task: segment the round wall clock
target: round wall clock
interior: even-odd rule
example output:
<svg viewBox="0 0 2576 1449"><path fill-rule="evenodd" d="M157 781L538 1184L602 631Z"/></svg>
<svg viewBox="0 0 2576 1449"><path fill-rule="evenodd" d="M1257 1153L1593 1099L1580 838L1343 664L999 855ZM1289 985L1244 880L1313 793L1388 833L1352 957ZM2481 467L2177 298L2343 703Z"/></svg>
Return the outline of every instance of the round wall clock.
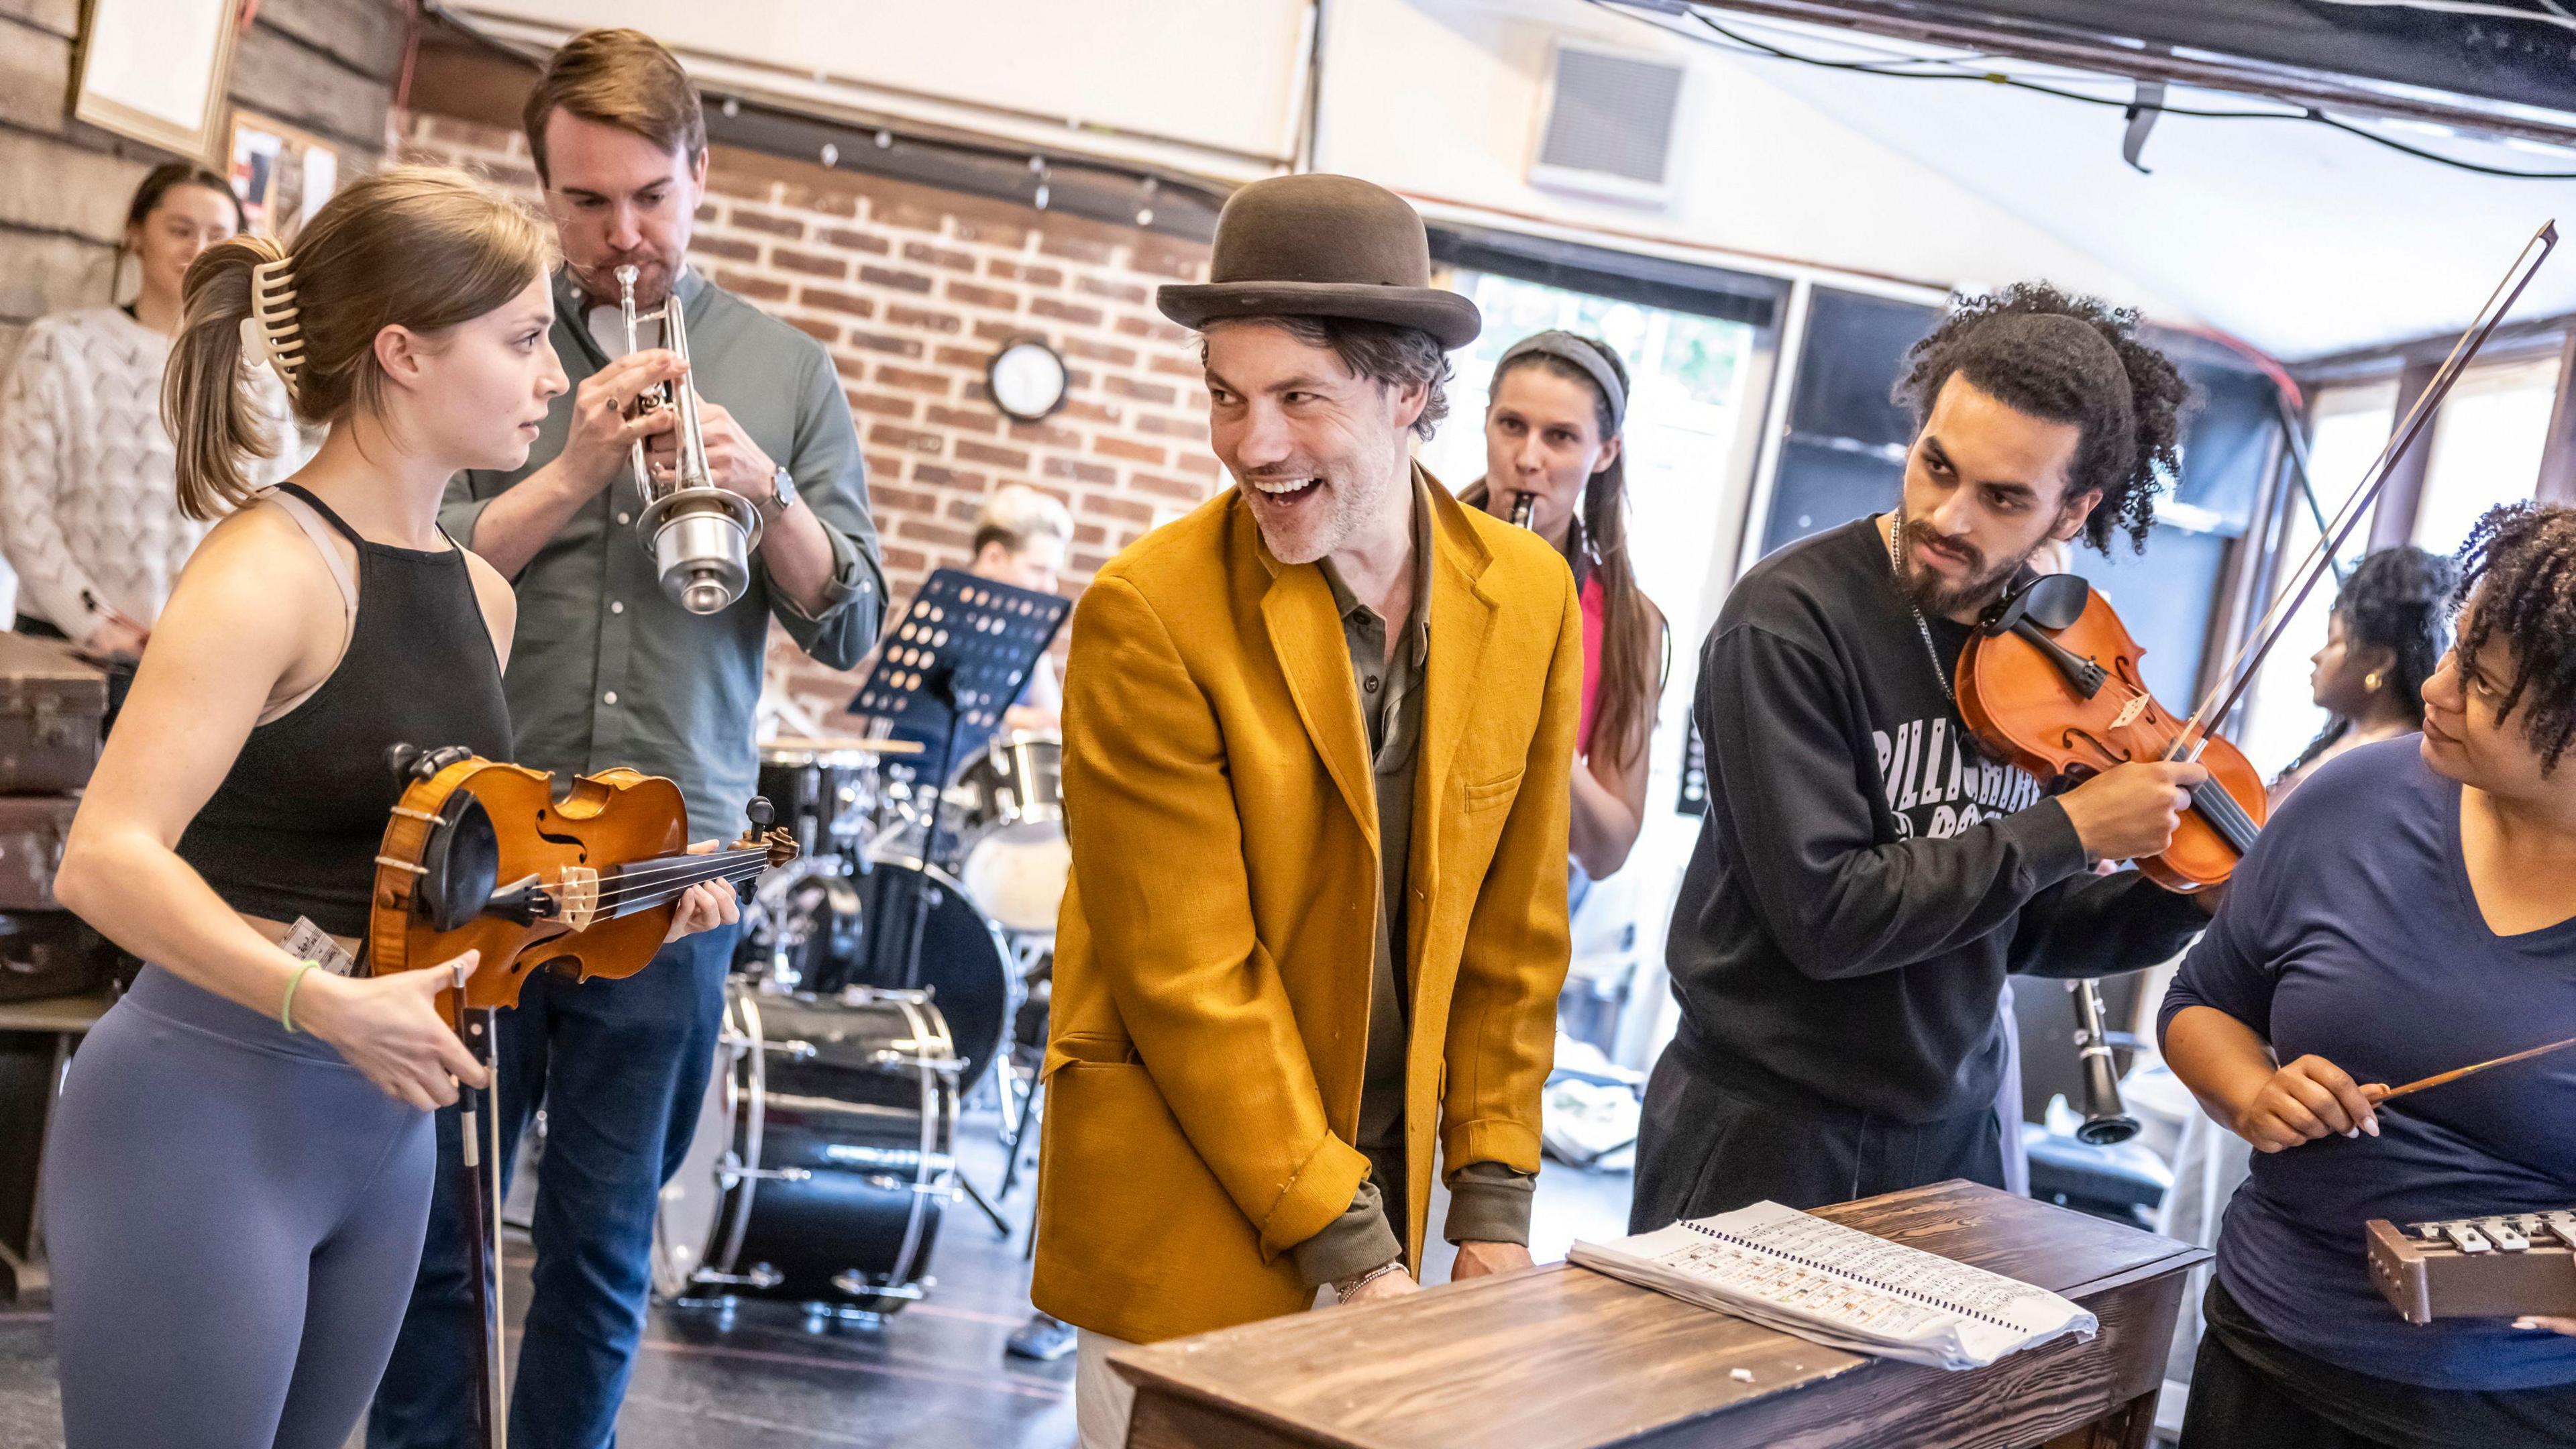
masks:
<svg viewBox="0 0 2576 1449"><path fill-rule="evenodd" d="M987 384L998 409L1010 417L1023 422L1040 422L1064 404L1070 378L1065 360L1045 342L1031 337L1010 342L994 355L988 365Z"/></svg>

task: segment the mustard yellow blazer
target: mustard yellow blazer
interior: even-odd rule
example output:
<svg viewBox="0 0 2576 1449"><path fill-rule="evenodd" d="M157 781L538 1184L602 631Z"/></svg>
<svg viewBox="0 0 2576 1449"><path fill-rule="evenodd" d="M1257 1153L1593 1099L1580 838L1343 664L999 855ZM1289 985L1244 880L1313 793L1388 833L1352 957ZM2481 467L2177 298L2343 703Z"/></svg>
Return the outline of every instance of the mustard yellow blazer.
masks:
<svg viewBox="0 0 2576 1449"><path fill-rule="evenodd" d="M1286 1253L1345 1210L1370 1167L1356 1147L1380 880L1370 751L1341 623L1319 568L1276 561L1232 490L1128 548L1097 575L1076 609L1065 680L1063 785L1073 863L1057 937L1033 1300L1076 1326L1143 1343L1301 1310L1313 1299ZM1580 609L1567 565L1542 539L1458 504L1434 482L1429 651L1415 797L1406 956L1412 1006L1406 1077L1408 1256L1419 1265L1436 1140L1451 1167L1488 1159L1528 1173L1540 1168L1540 1092L1552 1058L1555 999L1566 971L1569 789L1582 667Z"/></svg>

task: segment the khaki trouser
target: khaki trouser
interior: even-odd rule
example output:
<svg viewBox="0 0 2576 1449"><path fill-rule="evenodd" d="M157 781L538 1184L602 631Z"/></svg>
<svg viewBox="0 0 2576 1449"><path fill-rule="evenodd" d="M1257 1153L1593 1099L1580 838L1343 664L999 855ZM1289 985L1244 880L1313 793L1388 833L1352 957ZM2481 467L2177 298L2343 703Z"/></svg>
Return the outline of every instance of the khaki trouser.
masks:
<svg viewBox="0 0 2576 1449"><path fill-rule="evenodd" d="M1109 1355L1134 1346L1128 1342L1084 1329L1078 1338L1075 1392L1079 1449L1125 1449L1129 1435L1129 1423L1135 1388L1108 1365Z"/></svg>

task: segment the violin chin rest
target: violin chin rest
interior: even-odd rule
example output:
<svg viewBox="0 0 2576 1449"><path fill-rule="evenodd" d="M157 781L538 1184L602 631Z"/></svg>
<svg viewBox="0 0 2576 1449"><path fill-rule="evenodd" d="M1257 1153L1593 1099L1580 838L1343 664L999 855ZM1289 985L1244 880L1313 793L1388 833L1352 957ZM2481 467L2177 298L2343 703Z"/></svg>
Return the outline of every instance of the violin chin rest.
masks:
<svg viewBox="0 0 2576 1449"><path fill-rule="evenodd" d="M471 791L462 788L451 791L432 824L420 864L424 869L416 884L416 909L435 930L443 933L459 929L483 913L498 885L498 837L487 811Z"/></svg>

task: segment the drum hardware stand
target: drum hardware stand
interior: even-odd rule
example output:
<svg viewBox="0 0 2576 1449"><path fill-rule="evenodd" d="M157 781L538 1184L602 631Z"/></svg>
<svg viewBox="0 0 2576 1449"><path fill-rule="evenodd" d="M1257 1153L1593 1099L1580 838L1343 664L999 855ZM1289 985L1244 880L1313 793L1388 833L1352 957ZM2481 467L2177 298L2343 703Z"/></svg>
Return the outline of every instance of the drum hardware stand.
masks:
<svg viewBox="0 0 2576 1449"><path fill-rule="evenodd" d="M941 806L949 776L969 742L980 745L999 726L1003 709L1016 698L1069 612L1070 602L1057 595L1012 587L952 569L936 570L892 627L849 709L861 715L892 719L945 740L945 752L935 762L925 759L915 778L929 786L921 861L926 870L914 890L904 930L900 980L907 989L919 987L921 950L935 886L926 871L938 860L943 827ZM1006 1242L1017 1230L995 1204L962 1173L956 1173L955 1184Z"/></svg>

